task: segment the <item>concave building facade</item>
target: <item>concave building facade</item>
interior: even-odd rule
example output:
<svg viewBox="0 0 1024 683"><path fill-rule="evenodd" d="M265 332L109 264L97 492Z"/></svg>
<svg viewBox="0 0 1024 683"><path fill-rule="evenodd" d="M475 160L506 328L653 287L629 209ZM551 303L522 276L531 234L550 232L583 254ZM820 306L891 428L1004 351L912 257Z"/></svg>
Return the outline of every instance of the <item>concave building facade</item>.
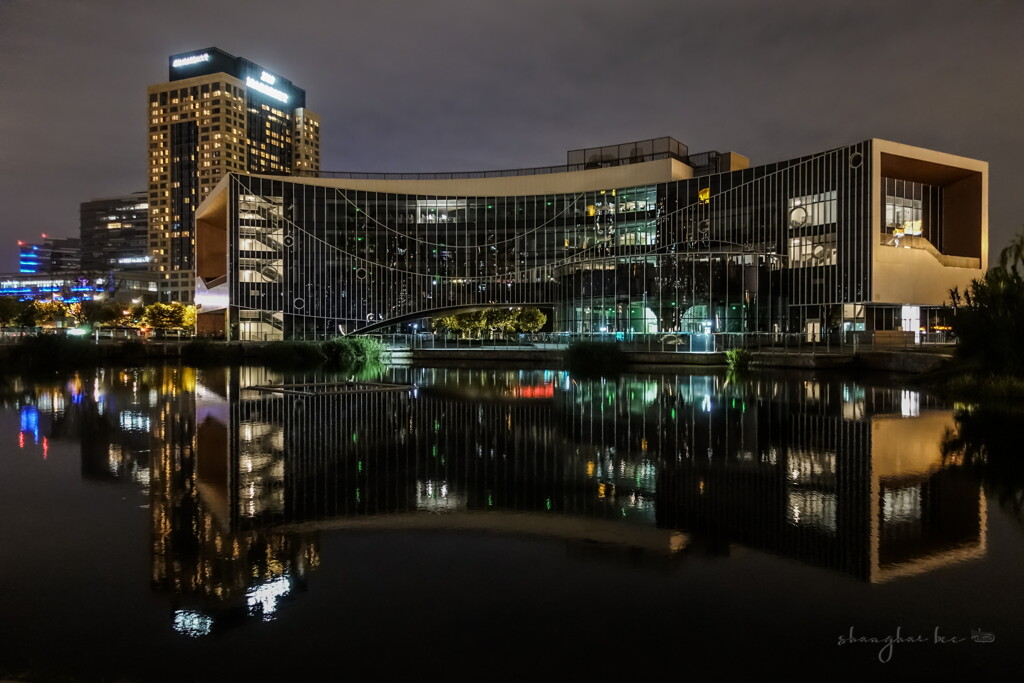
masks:
<svg viewBox="0 0 1024 683"><path fill-rule="evenodd" d="M919 340L954 287L964 288L987 268L987 163L876 139L804 157L753 167L740 154L711 152L694 155L671 137L571 152L566 166L473 173L411 174L342 174L305 178L230 173L197 210L197 292L202 330L242 340L321 339L362 331L386 330L436 315L493 306L536 305L549 310L551 331L583 335L778 335L789 333L811 341L861 330L904 333Z"/></svg>

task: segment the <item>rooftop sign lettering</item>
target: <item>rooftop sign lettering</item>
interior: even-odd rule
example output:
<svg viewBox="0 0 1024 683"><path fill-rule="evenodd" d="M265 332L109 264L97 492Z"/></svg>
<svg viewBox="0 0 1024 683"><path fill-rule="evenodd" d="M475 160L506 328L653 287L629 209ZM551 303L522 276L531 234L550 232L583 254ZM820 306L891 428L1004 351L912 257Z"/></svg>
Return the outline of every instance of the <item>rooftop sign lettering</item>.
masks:
<svg viewBox="0 0 1024 683"><path fill-rule="evenodd" d="M191 55L191 56L174 59L171 64L172 67L178 68L203 62L207 62L211 60L209 53L200 53L202 54Z"/></svg>
<svg viewBox="0 0 1024 683"><path fill-rule="evenodd" d="M262 82L256 80L249 75L246 80L246 83L248 87L263 93L280 101L283 103L287 103L290 97L285 93Z"/></svg>

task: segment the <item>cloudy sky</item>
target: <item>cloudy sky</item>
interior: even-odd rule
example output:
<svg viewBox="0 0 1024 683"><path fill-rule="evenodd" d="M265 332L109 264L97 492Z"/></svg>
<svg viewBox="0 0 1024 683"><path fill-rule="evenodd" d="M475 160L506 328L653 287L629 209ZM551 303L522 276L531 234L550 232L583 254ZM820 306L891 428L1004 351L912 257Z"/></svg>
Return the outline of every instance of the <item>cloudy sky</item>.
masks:
<svg viewBox="0 0 1024 683"><path fill-rule="evenodd" d="M565 150L670 135L689 145L691 151L738 151L760 164L878 137L989 161L991 176L991 241L993 254L1024 225L1024 79L1024 1L1020 0L478 0L179 0L163 3L110 0L0 0L0 247L0 272L17 270L16 239L78 235L78 203L91 198L145 189L146 86L167 80L167 55L213 46L264 65L306 89L308 107L321 115L324 170L387 171L475 170L565 163Z"/></svg>

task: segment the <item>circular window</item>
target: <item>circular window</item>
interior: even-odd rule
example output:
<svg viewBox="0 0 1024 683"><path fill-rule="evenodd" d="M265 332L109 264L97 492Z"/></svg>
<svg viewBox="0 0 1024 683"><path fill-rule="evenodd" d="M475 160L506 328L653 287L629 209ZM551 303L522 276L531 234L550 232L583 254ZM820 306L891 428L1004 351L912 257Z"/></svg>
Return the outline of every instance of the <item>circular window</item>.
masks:
<svg viewBox="0 0 1024 683"><path fill-rule="evenodd" d="M302 310L304 308L305 302L303 298L295 298L293 301L293 305L294 309L298 310Z"/></svg>
<svg viewBox="0 0 1024 683"><path fill-rule="evenodd" d="M797 228L806 226L808 221L808 213L805 207L801 206L796 206L790 210L789 218L790 220L790 227Z"/></svg>
<svg viewBox="0 0 1024 683"><path fill-rule="evenodd" d="M854 152L849 159L849 164L850 168L860 168L863 162L863 155L859 152Z"/></svg>
<svg viewBox="0 0 1024 683"><path fill-rule="evenodd" d="M283 238L283 242L284 246L288 247L292 247L294 244L294 236L288 235Z"/></svg>
<svg viewBox="0 0 1024 683"><path fill-rule="evenodd" d="M358 268L356 271L356 277L360 280L364 280L367 276L367 272L365 268Z"/></svg>

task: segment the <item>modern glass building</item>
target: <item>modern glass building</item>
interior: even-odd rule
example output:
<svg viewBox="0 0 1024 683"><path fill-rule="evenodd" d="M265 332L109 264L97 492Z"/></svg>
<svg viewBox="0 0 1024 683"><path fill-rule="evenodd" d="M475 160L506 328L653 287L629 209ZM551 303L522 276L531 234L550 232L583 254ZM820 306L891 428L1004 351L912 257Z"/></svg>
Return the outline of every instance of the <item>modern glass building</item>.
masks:
<svg viewBox="0 0 1024 683"><path fill-rule="evenodd" d="M639 142L571 152L566 166L473 173L409 174L335 174L331 177L300 178L230 173L197 211L197 302L203 304L203 326L239 340L321 339L354 332L380 330L436 315L499 306L535 305L550 310L554 331L585 335L675 335L683 344L698 335L798 333L810 341L857 331L919 336L931 309L944 305L953 286L963 288L987 267L987 163L876 139L794 159L753 167L736 153L693 153L671 137Z"/></svg>
<svg viewBox="0 0 1024 683"><path fill-rule="evenodd" d="M195 244L194 225L196 208L227 172L285 175L300 172L315 172L319 170L320 126L318 116L305 108L305 91L274 71L213 47L171 56L168 60L168 81L148 87L149 219L149 247L153 271L159 275L161 300L192 301L195 278L194 253Z"/></svg>

